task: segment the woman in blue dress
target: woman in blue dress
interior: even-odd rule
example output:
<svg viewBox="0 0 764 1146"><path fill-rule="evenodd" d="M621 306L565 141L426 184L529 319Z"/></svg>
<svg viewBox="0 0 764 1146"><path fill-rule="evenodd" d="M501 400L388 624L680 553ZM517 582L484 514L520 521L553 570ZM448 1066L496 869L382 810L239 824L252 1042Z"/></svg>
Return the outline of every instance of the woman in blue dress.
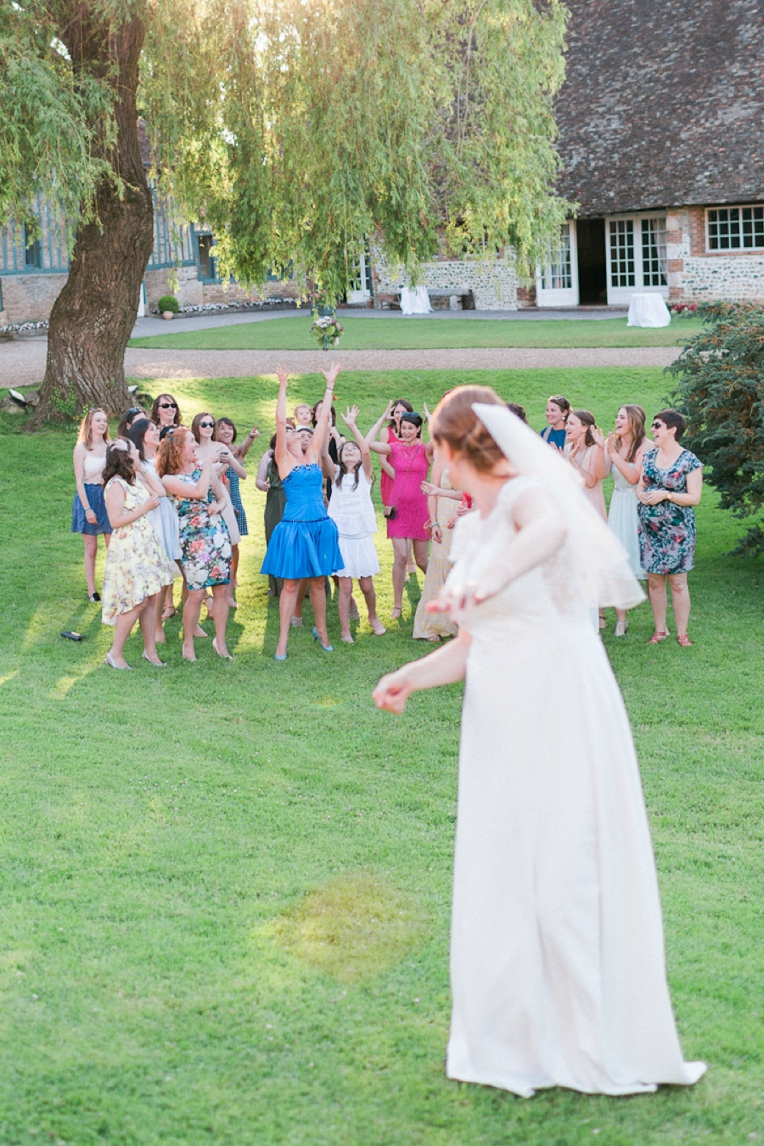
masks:
<svg viewBox="0 0 764 1146"><path fill-rule="evenodd" d="M286 497L286 504L283 517L274 530L270 540L261 572L284 580L279 598L280 632L275 659L282 662L286 659L288 638L301 581L308 579L310 583L310 598L315 620L314 639L319 640L324 651L333 652L326 626L326 597L324 579L343 566L336 525L328 516L323 499L323 478L321 458L325 446L333 396L333 386L340 369L338 363L329 371L323 371L327 384L320 415L313 434L304 451L300 433L286 423L288 372L278 367L279 391L276 413L276 441L274 458Z"/></svg>

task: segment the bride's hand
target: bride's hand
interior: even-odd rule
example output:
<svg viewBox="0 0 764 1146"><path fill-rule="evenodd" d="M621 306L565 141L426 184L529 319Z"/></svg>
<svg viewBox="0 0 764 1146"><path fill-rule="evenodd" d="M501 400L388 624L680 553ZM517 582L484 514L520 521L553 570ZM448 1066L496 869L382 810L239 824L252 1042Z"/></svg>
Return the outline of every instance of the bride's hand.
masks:
<svg viewBox="0 0 764 1146"><path fill-rule="evenodd" d="M457 625L464 624L477 606L491 594L480 590L475 583L469 582L462 585L458 585L451 587L444 586L436 599L427 605L427 611L432 612L446 612Z"/></svg>
<svg viewBox="0 0 764 1146"><path fill-rule="evenodd" d="M405 710L407 701L413 690L407 680L405 668L382 677L372 692L373 701L378 708L396 714L402 714Z"/></svg>

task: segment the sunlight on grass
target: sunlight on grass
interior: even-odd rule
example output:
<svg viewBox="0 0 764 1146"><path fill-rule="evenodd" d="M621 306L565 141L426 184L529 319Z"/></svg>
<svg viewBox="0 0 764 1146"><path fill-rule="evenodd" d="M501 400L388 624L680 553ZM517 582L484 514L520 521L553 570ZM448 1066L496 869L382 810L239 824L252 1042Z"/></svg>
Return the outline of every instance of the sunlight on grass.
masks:
<svg viewBox="0 0 764 1146"><path fill-rule="evenodd" d="M0 686L5 684L16 676L18 675L18 668L0 677Z"/></svg>
<svg viewBox="0 0 764 1146"><path fill-rule="evenodd" d="M86 663L80 667L79 672L65 674L58 679L49 693L49 698L55 700L62 700L66 698L70 690L98 668L100 668L100 664L94 665L91 663Z"/></svg>
<svg viewBox="0 0 764 1146"><path fill-rule="evenodd" d="M272 934L284 949L317 971L347 983L368 979L388 969L421 943L427 934L427 922L414 898L367 871L344 874L308 894L296 905L271 924Z"/></svg>

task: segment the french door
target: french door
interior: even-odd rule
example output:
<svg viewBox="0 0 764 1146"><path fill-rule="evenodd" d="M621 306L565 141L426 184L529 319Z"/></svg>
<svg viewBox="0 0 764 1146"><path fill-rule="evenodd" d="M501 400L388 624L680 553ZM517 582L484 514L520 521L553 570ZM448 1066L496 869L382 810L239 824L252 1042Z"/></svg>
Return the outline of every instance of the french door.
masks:
<svg viewBox="0 0 764 1146"><path fill-rule="evenodd" d="M561 226L559 246L551 252L547 264L537 269L536 288L536 299L538 307L562 307L577 306L579 302L578 273L575 222L569 221Z"/></svg>
<svg viewBox="0 0 764 1146"><path fill-rule="evenodd" d="M641 215L606 219L607 300L609 305L628 305L634 293L657 293L664 297L668 297L668 273L666 253L666 219L662 216Z"/></svg>

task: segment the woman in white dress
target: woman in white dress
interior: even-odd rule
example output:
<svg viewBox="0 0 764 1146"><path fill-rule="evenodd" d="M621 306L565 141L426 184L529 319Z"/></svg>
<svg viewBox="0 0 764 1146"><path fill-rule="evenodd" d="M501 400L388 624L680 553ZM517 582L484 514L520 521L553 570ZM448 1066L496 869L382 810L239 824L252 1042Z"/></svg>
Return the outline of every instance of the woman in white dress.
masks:
<svg viewBox="0 0 764 1146"><path fill-rule="evenodd" d="M637 579L644 581L647 575L641 564L638 533L638 520L636 488L640 477L642 456L651 443L645 436L646 412L638 405L628 404L618 410L615 421L615 431L605 439L599 432L595 430L595 441L603 447L614 483L608 514L608 526L614 531L626 550L632 572ZM628 626L626 611L617 609L617 620L614 633L615 637L625 636Z"/></svg>
<svg viewBox="0 0 764 1146"><path fill-rule="evenodd" d="M435 608L448 610L460 627L455 641L381 679L373 695L378 707L401 713L411 692L466 678L461 737L451 945L452 1020L446 1070L450 1078L496 1086L528 1097L539 1087L561 1086L588 1093L625 1094L653 1091L659 1083L692 1084L704 1073L705 1063L684 1063L667 988L659 891L638 766L624 704L606 655L589 619L593 603L627 608L644 598L620 544L583 495L572 468L514 416L488 387L460 387L443 399L433 418L433 436L452 483L473 497L476 511L458 521L452 549L454 567ZM555 721L548 720L550 696L555 698Z"/></svg>

